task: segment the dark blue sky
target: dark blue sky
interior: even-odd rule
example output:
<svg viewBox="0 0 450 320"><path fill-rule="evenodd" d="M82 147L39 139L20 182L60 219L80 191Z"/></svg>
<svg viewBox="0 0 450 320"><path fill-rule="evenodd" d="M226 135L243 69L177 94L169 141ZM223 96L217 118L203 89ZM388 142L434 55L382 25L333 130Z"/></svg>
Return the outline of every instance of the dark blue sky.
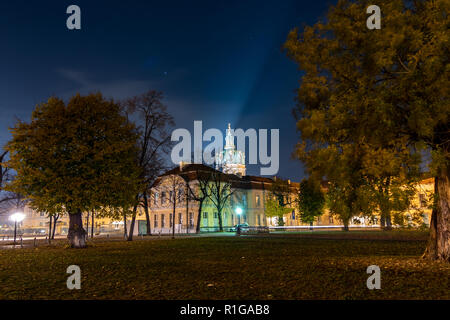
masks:
<svg viewBox="0 0 450 320"><path fill-rule="evenodd" d="M8 127L13 125L16 117L28 121L35 105L54 95L67 98L77 92L85 94L100 90L105 96L120 99L154 89L164 91L169 111L175 116L176 126L193 130L193 120L202 120L204 129L213 127L225 129L229 121L236 128L280 128L280 176L298 180L304 175L301 163L290 158L298 137L291 111L294 106L295 93L301 74L281 49L289 31L296 26L310 25L323 17L332 1L308 1L294 0L258 1L243 0L237 1L208 0L160 1L73 1L1 1L0 6L0 143L4 144L10 137ZM71 31L66 28L66 8L73 3L81 7L82 30ZM248 174L259 174L258 166L250 166Z"/></svg>

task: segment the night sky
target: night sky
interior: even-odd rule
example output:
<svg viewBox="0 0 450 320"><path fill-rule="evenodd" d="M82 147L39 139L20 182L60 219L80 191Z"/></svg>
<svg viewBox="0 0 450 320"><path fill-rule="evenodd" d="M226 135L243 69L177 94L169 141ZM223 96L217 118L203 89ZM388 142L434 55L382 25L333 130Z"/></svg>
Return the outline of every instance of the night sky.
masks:
<svg viewBox="0 0 450 320"><path fill-rule="evenodd" d="M336 1L306 1L298 0L252 1L248 0L232 1L213 0L205 1L192 0L176 1L83 1L1 1L0 6L0 142L2 146L10 137L8 127L12 126L17 118L28 121L35 105L55 95L66 99L77 92L86 94L100 90L106 97L120 99L142 93L149 89L162 90L166 97L164 101L175 118L177 128L186 128L193 131L193 120L202 120L204 131L208 128L226 129L228 121L235 128L280 129L280 170L278 175L297 181L303 177L303 169L300 162L292 159L291 154L298 137L291 111L294 106L295 91L301 76L296 66L281 49L289 31L296 26L310 25L323 18L329 5ZM66 28L66 8L73 3L81 7L82 29L71 31ZM258 166L248 166L248 174L259 174Z"/></svg>

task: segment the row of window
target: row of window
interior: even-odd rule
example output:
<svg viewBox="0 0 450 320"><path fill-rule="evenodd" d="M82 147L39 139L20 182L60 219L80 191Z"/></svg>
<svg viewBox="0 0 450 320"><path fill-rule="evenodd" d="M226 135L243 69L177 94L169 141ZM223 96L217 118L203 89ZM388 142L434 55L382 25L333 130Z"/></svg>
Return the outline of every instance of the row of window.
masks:
<svg viewBox="0 0 450 320"><path fill-rule="evenodd" d="M162 191L164 192L161 192L161 195L157 192L154 193L154 197L153 199L154 205L157 205L158 203L159 198L160 200L160 204L162 205L169 201L173 202L173 191L166 192ZM182 188L179 189L179 190L174 193L176 193L175 196L177 197L177 201L180 202L185 193L184 189ZM167 197L168 194L168 199Z"/></svg>
<svg viewBox="0 0 450 320"><path fill-rule="evenodd" d="M166 219L165 214L160 214L160 225L163 229L166 225ZM190 212L188 217L189 219L189 227L193 227L194 225L194 216L192 212ZM158 218L159 215L155 214L154 217L154 228L158 228L159 227L159 223ZM169 219L169 227L173 227L173 215L171 212L169 215L168 213ZM178 218L177 220L180 225L183 223L183 215L184 214L180 213L178 214Z"/></svg>
<svg viewBox="0 0 450 320"><path fill-rule="evenodd" d="M169 191L167 192L163 191L160 195L159 191L154 193L153 201L154 205L157 205L159 201L161 205L163 205L168 201L173 202L173 191ZM184 189L181 188L176 192L177 202L179 202L182 200L185 193ZM261 199L260 195L256 195L255 197L255 201L256 207L260 207L261 205ZM244 194L242 198L242 202L245 206L246 204L246 197ZM230 197L232 199L230 199L233 206L233 202L234 202L232 197ZM168 194L168 199L167 197Z"/></svg>
<svg viewBox="0 0 450 320"><path fill-rule="evenodd" d="M172 213L168 214L155 214L153 221L154 228L159 228L157 227L165 228L167 224L166 223L166 216L169 216L169 222L168 226L169 228L173 227L173 220L172 218L173 214ZM182 225L184 221L184 217L183 213L178 213L178 215L176 214L177 223ZM194 216L192 212L190 212L188 217L189 219L189 227L194 227ZM256 215L257 219L257 225L261 227L261 214ZM208 212L203 212L203 219L208 219ZM214 219L218 219L218 213L215 211L213 215ZM235 216L231 213L231 220L233 224L234 222ZM246 222L246 216L242 216L242 222ZM226 214L224 214L223 219L225 222L226 218Z"/></svg>

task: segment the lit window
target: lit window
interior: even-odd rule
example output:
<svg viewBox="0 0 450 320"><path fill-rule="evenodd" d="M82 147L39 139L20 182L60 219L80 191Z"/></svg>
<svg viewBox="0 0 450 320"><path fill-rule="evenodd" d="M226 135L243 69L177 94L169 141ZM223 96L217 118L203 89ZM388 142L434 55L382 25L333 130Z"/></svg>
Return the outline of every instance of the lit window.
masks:
<svg viewBox="0 0 450 320"><path fill-rule="evenodd" d="M258 195L256 195L256 207L260 207L260 196Z"/></svg>
<svg viewBox="0 0 450 320"><path fill-rule="evenodd" d="M191 227L195 226L194 225L193 213L191 211L189 214L189 226Z"/></svg>

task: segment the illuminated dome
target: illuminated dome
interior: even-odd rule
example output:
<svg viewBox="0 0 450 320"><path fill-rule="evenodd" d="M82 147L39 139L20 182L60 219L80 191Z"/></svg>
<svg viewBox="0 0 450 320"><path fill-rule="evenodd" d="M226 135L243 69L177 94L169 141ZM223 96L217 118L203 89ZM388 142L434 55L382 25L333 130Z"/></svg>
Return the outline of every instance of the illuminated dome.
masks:
<svg viewBox="0 0 450 320"><path fill-rule="evenodd" d="M215 157L216 169L228 174L234 174L240 176L245 176L246 171L245 164L245 152L235 149L234 138L230 124L228 124L228 128L226 132L226 144L223 151L222 151Z"/></svg>

